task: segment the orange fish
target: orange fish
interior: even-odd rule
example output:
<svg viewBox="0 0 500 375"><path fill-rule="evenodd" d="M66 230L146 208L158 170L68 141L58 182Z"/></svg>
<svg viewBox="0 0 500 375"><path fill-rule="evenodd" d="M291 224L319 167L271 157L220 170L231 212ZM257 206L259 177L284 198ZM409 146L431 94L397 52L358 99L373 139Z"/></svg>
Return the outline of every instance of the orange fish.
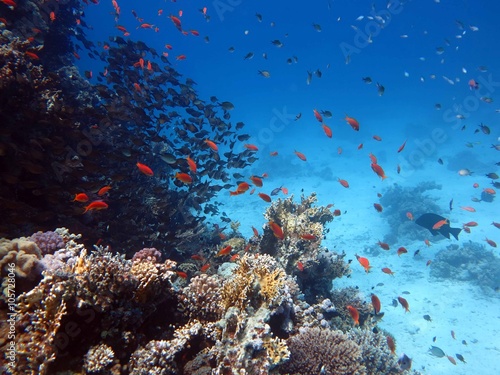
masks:
<svg viewBox="0 0 500 375"><path fill-rule="evenodd" d="M285 239L284 238L284 233L281 227L277 224L271 221L268 224L273 232L274 236L281 240Z"/></svg>
<svg viewBox="0 0 500 375"><path fill-rule="evenodd" d="M490 188L484 188L483 191L488 194L493 195L497 194L496 193L496 191L494 189Z"/></svg>
<svg viewBox="0 0 500 375"><path fill-rule="evenodd" d="M470 79L468 83L470 90L477 90L479 88L479 84L473 79Z"/></svg>
<svg viewBox="0 0 500 375"><path fill-rule="evenodd" d="M324 124L322 124L322 127L327 137L332 138L333 134L331 128Z"/></svg>
<svg viewBox="0 0 500 375"><path fill-rule="evenodd" d="M191 34L195 36L199 36L199 32L198 31L193 29L194 30L190 30Z"/></svg>
<svg viewBox="0 0 500 375"><path fill-rule="evenodd" d="M359 325L359 313L357 309L356 308L349 305L345 307L348 309L348 310L353 320L355 325Z"/></svg>
<svg viewBox="0 0 500 375"><path fill-rule="evenodd" d="M252 151L258 151L258 147L256 145L252 144L244 144L244 147L249 150Z"/></svg>
<svg viewBox="0 0 500 375"><path fill-rule="evenodd" d="M477 224L479 223L473 221L463 224L463 226L471 227L475 227L479 225Z"/></svg>
<svg viewBox="0 0 500 375"><path fill-rule="evenodd" d="M250 179L253 183L254 185L258 187L262 187L263 186L263 182L261 178L256 176L251 176Z"/></svg>
<svg viewBox="0 0 500 375"><path fill-rule="evenodd" d="M35 53L34 52L27 51L26 50L25 55L34 60L38 60L39 58L39 56Z"/></svg>
<svg viewBox="0 0 500 375"><path fill-rule="evenodd" d="M197 171L197 166L195 162L188 156L186 159L189 168L192 173L196 173Z"/></svg>
<svg viewBox="0 0 500 375"><path fill-rule="evenodd" d="M384 272L385 273L393 276L394 274L394 273L390 268L386 267L384 267L383 269L382 267L382 272Z"/></svg>
<svg viewBox="0 0 500 375"><path fill-rule="evenodd" d="M386 336L387 344L391 352L391 354L395 354L396 347L393 338L390 336Z"/></svg>
<svg viewBox="0 0 500 375"><path fill-rule="evenodd" d="M359 131L359 122L357 120L346 115L345 119L347 122L355 131Z"/></svg>
<svg viewBox="0 0 500 375"><path fill-rule="evenodd" d="M349 188L349 184L346 180L342 179L339 178L338 181L344 188Z"/></svg>
<svg viewBox="0 0 500 375"><path fill-rule="evenodd" d="M142 173L148 176L153 176L154 174L151 168L144 164L137 162L136 165L141 173Z"/></svg>
<svg viewBox="0 0 500 375"><path fill-rule="evenodd" d="M463 226L463 230L467 233L471 233L471 231L470 227L466 226Z"/></svg>
<svg viewBox="0 0 500 375"><path fill-rule="evenodd" d="M463 207L459 207L462 209L469 212L476 212L476 211L473 207L467 206L461 206Z"/></svg>
<svg viewBox="0 0 500 375"><path fill-rule="evenodd" d="M176 271L176 274L180 277L184 279L187 279L188 276L187 273L180 271Z"/></svg>
<svg viewBox="0 0 500 375"><path fill-rule="evenodd" d="M383 180L386 178L387 178L384 171L380 165L372 163L371 166L372 170Z"/></svg>
<svg viewBox="0 0 500 375"><path fill-rule="evenodd" d="M0 0L1 2L10 7L15 8L17 5L17 3L13 0Z"/></svg>
<svg viewBox="0 0 500 375"><path fill-rule="evenodd" d="M87 195L88 194L82 193L78 193L77 195L76 193L74 200L73 198L73 202L77 201L78 202L87 202L89 199Z"/></svg>
<svg viewBox="0 0 500 375"><path fill-rule="evenodd" d="M235 254L231 256L230 261L231 262L232 262L238 259L239 258L239 254Z"/></svg>
<svg viewBox="0 0 500 375"><path fill-rule="evenodd" d="M217 257L220 256L228 255L231 251L233 246L229 245L227 246L226 247L221 249L216 255Z"/></svg>
<svg viewBox="0 0 500 375"><path fill-rule="evenodd" d="M388 244L380 241L378 241L378 244L381 248L385 250L389 250L390 248Z"/></svg>
<svg viewBox="0 0 500 375"><path fill-rule="evenodd" d="M49 14L50 19L53 23L56 19L56 17L55 12L51 11Z"/></svg>
<svg viewBox="0 0 500 375"><path fill-rule="evenodd" d="M334 216L339 216L341 215L341 211L339 209L335 209L333 213Z"/></svg>
<svg viewBox="0 0 500 375"><path fill-rule="evenodd" d="M266 202L271 202L271 197L269 195L262 193L258 193L258 196L263 200Z"/></svg>
<svg viewBox="0 0 500 375"><path fill-rule="evenodd" d="M203 272L207 271L210 267L210 265L211 264L208 263L204 264L202 267L201 265L200 271Z"/></svg>
<svg viewBox="0 0 500 375"><path fill-rule="evenodd" d="M429 240L427 239L425 239L424 242L429 248L431 245Z"/></svg>
<svg viewBox="0 0 500 375"><path fill-rule="evenodd" d="M256 228L252 226L252 230L255 237L259 237L259 234L257 229Z"/></svg>
<svg viewBox="0 0 500 375"><path fill-rule="evenodd" d="M298 261L297 263L297 267L301 272L304 271L304 266L302 262Z"/></svg>
<svg viewBox="0 0 500 375"><path fill-rule="evenodd" d="M480 185L478 183L474 183L473 186L473 188L478 188Z"/></svg>
<svg viewBox="0 0 500 375"><path fill-rule="evenodd" d="M313 112L316 119L321 123L323 122L323 119L320 113L315 109L313 109Z"/></svg>
<svg viewBox="0 0 500 375"><path fill-rule="evenodd" d="M134 83L133 86L136 91L140 93L141 92L142 92L141 86L137 83Z"/></svg>
<svg viewBox="0 0 500 375"><path fill-rule="evenodd" d="M484 240L491 246L496 248L497 246L497 245L494 241L487 238Z"/></svg>
<svg viewBox="0 0 500 375"><path fill-rule="evenodd" d="M191 184L192 182L193 181L191 176L186 173L181 172L177 172L174 177L178 179L180 181L186 184Z"/></svg>
<svg viewBox="0 0 500 375"><path fill-rule="evenodd" d="M426 262L426 266L429 266L432 262L433 261L429 260Z"/></svg>
<svg viewBox="0 0 500 375"><path fill-rule="evenodd" d="M409 304L405 298L398 296L398 300L402 306L405 310L405 312L410 312L409 308Z"/></svg>
<svg viewBox="0 0 500 375"><path fill-rule="evenodd" d="M378 203L374 203L374 208L375 208L377 212L381 212L383 211L383 207L379 204Z"/></svg>
<svg viewBox="0 0 500 375"><path fill-rule="evenodd" d="M150 61L148 61L147 64L147 69L148 71L152 71L153 69L152 65Z"/></svg>
<svg viewBox="0 0 500 375"><path fill-rule="evenodd" d="M403 144L399 147L397 152L400 153L405 147L407 140L405 140Z"/></svg>
<svg viewBox="0 0 500 375"><path fill-rule="evenodd" d="M403 247L400 247L397 251L397 255L400 256L402 254L407 253L407 249Z"/></svg>
<svg viewBox="0 0 500 375"><path fill-rule="evenodd" d="M110 190L112 189L112 187L108 185L109 186L105 186L99 189L98 193L97 191L98 196L101 196L105 194Z"/></svg>
<svg viewBox="0 0 500 375"><path fill-rule="evenodd" d="M371 294L371 297L372 305L374 309L375 315L376 315L380 312L381 308L381 303L379 299L375 294Z"/></svg>
<svg viewBox="0 0 500 375"><path fill-rule="evenodd" d="M294 152L297 156L297 157L303 161L306 161L307 160L305 155L302 153L295 150Z"/></svg>
<svg viewBox="0 0 500 375"><path fill-rule="evenodd" d="M377 160L376 156L371 153L369 155L370 159L373 164L377 164Z"/></svg>
<svg viewBox="0 0 500 375"><path fill-rule="evenodd" d="M357 148L359 150L361 150L363 147L363 143L360 143Z"/></svg>
<svg viewBox="0 0 500 375"><path fill-rule="evenodd" d="M177 56L176 55L176 60L181 61L186 59L187 57L186 55L182 54Z"/></svg>
<svg viewBox="0 0 500 375"><path fill-rule="evenodd" d="M433 230L437 230L441 228L444 225L449 224L448 219L445 219L441 220L434 224L432 228Z"/></svg>
<svg viewBox="0 0 500 375"><path fill-rule="evenodd" d="M197 254L193 255L190 258L194 260L201 261L203 260L203 257Z"/></svg>
<svg viewBox="0 0 500 375"><path fill-rule="evenodd" d="M411 212L407 212L406 215L409 220L413 220L414 218L412 213Z"/></svg>
<svg viewBox="0 0 500 375"><path fill-rule="evenodd" d="M247 182L241 182L237 187L237 192L247 192L245 191L249 190L250 186Z"/></svg>
<svg viewBox="0 0 500 375"><path fill-rule="evenodd" d="M144 29L149 28L150 28L150 29L154 27L154 25L147 23L143 23L138 27L139 29L139 27Z"/></svg>
<svg viewBox="0 0 500 375"><path fill-rule="evenodd" d="M218 152L218 146L212 141L207 139L203 141L205 142L204 143L209 147L215 152Z"/></svg>
<svg viewBox="0 0 500 375"><path fill-rule="evenodd" d="M369 273L370 267L371 269L369 261L367 258L358 256L359 255L355 254L356 257L361 266L364 268L366 273Z"/></svg>
<svg viewBox="0 0 500 375"><path fill-rule="evenodd" d="M454 365L455 365L457 364L455 359L451 356L447 355L448 360Z"/></svg>
<svg viewBox="0 0 500 375"><path fill-rule="evenodd" d="M382 141L382 138L380 136L376 135L375 136L374 134L373 139L377 141Z"/></svg>
<svg viewBox="0 0 500 375"><path fill-rule="evenodd" d="M270 156L274 156L273 157L278 155L278 152L276 151L272 151L274 152L270 152Z"/></svg>
<svg viewBox="0 0 500 375"><path fill-rule="evenodd" d="M313 234L309 233L305 233L300 235L300 238L304 240L310 240L308 241L315 240L318 238Z"/></svg>
<svg viewBox="0 0 500 375"><path fill-rule="evenodd" d="M452 329L451 331L451 335L454 340L456 339L455 334L455 333Z"/></svg>
<svg viewBox="0 0 500 375"><path fill-rule="evenodd" d="M108 208L108 204L103 201L97 200L99 201L94 201L85 207L85 209L83 213L84 215L87 211L96 210L101 210L106 209Z"/></svg>
<svg viewBox="0 0 500 375"><path fill-rule="evenodd" d="M254 194L256 188L253 188L250 192L249 194L252 195Z"/></svg>
<svg viewBox="0 0 500 375"><path fill-rule="evenodd" d="M281 190L285 196L286 195L288 194L288 189L285 187L281 187Z"/></svg>

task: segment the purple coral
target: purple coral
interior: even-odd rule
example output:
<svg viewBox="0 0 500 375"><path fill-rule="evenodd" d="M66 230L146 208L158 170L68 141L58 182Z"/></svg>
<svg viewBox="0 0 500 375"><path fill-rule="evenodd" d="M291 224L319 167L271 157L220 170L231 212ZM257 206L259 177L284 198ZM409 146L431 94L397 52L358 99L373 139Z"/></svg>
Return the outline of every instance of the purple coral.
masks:
<svg viewBox="0 0 500 375"><path fill-rule="evenodd" d="M48 254L52 254L57 250L65 248L65 243L63 239L60 235L55 232L51 231L41 232L43 231L38 231L32 235L29 239L30 241L35 242L41 251L43 255Z"/></svg>
<svg viewBox="0 0 500 375"><path fill-rule="evenodd" d="M155 248L143 248L135 253L132 259L132 262L139 261L148 261L152 262L157 263L161 262L162 255L160 251L159 251Z"/></svg>

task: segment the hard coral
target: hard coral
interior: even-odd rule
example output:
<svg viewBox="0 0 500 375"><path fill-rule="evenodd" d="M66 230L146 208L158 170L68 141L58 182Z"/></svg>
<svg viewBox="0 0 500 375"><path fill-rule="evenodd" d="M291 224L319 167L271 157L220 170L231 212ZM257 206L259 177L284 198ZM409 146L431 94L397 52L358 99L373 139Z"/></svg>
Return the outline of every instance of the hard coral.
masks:
<svg viewBox="0 0 500 375"><path fill-rule="evenodd" d="M101 344L90 348L86 355L85 354L83 369L88 373L96 373L101 372L107 369L113 362L115 355L113 349L109 346L105 344Z"/></svg>
<svg viewBox="0 0 500 375"><path fill-rule="evenodd" d="M191 319L197 319L201 321L216 321L222 317L223 310L221 304L221 300L220 289L222 285L222 279L216 275L210 276L206 274L202 274L193 278L192 278L188 286L184 287L178 298L183 310L188 316Z"/></svg>
<svg viewBox="0 0 500 375"><path fill-rule="evenodd" d="M133 263L137 260L146 260L152 262L160 262L162 257L162 255L160 251L159 251L155 248L143 248L135 253L132 258Z"/></svg>
<svg viewBox="0 0 500 375"><path fill-rule="evenodd" d="M43 231L39 231L30 236L30 241L35 242L42 252L43 255L48 254L52 254L57 250L65 248L65 243L62 237L58 233L51 231L41 232Z"/></svg>
<svg viewBox="0 0 500 375"><path fill-rule="evenodd" d="M362 362L362 351L360 347L345 334L340 331L333 331L328 329L312 328L303 328L298 334L291 337L287 341L288 347L290 351L290 360L280 366L280 373L284 374L311 375L325 374L326 375L366 375L366 370Z"/></svg>

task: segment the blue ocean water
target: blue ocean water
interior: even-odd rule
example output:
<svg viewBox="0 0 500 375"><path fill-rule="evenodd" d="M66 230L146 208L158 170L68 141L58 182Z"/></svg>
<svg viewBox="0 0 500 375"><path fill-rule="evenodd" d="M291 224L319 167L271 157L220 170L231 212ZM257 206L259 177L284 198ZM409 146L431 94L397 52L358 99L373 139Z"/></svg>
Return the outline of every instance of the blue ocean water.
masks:
<svg viewBox="0 0 500 375"><path fill-rule="evenodd" d="M498 172L498 152L490 146L499 143L499 35L498 18L500 3L489 1L318 1L309 3L282 1L215 0L210 2L197 1L120 3L121 13L117 22L110 1L87 9L86 20L94 28L87 35L91 40L104 41L103 36L122 34L114 26L125 25L132 40L143 40L160 53L166 52L176 70L195 81L199 95L207 100L211 96L233 103L232 120L246 123L244 131L252 137L247 141L260 149L254 155L260 159L242 173L249 176L267 174L262 191L267 193L283 184L295 197L317 191L319 204L333 204L347 214L330 224L325 246L341 248L352 258L356 252L370 254L370 247L387 235L388 225L373 209L377 193L383 194L391 186L413 187L424 180L442 184L442 189L433 193L444 211L454 199L450 220L456 227L473 220L481 225L469 235L462 233L459 245L470 241L485 243L485 237L500 243L500 232L489 223L500 221L498 201L473 203L470 197L479 197L483 188L493 188L485 174ZM400 323L386 317L386 324L403 336L409 326L413 327L404 347L412 352L417 370L424 366L432 374L471 373L461 362L458 367L429 358L426 351L438 329L449 331L450 323L443 320L433 333L422 319L424 299L436 305L446 290L462 292L454 286L429 282L424 259L418 263L399 257L385 258L383 254L373 262L379 266L390 264L408 277L403 281L384 282L388 296L412 286L411 295L422 303ZM241 222L241 232L248 237L252 226L259 228L266 222L262 214L268 205L255 195L232 197L224 189L216 199L229 216ZM478 325L485 328L469 338L485 345L474 351L467 346L467 356L493 363L500 358L494 335L479 336L488 331L498 332L498 317L493 314L486 323L479 319ZM457 319L455 331L464 330L475 302L471 299L453 309L435 305L432 315ZM367 279L361 269L347 285L357 285L367 293L382 278ZM389 178L382 181L371 171L369 153L375 154ZM312 110L331 111L331 117L323 116L323 122L333 131L333 137L328 139ZM81 59L81 70L100 70L96 60ZM345 115L358 119L361 128L356 132L345 121ZM178 16L187 35L178 31L168 15ZM498 299L483 300L490 312L498 311ZM131 11L160 30L142 27ZM460 210L460 206L475 206L477 213ZM349 181L350 189L345 189L338 182L339 178ZM459 176L460 168L472 171L472 176ZM293 151L304 153L308 161L299 160ZM408 243L411 254L422 246ZM433 244L433 252L450 244ZM492 132L485 134L479 124L487 125ZM476 81L480 87L470 89L470 80ZM382 96L377 88L377 83L385 88ZM489 365L484 373L496 373ZM186 60L175 60L178 55L186 55ZM266 78L258 72L267 71L270 76ZM423 346L420 340L419 335L426 335ZM200 36L194 36L189 30L197 30ZM364 77L371 77L371 83L363 82ZM477 191L472 186L474 181L480 185ZM403 152L396 151L406 141ZM381 137L382 141L373 140L374 135Z"/></svg>

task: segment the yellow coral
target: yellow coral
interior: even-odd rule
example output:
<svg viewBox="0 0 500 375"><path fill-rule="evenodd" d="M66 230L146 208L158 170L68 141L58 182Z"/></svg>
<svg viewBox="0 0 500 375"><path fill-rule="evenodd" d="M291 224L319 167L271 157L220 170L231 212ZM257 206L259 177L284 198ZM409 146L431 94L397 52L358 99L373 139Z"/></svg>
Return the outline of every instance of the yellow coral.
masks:
<svg viewBox="0 0 500 375"><path fill-rule="evenodd" d="M271 304L275 299L278 295L280 290L284 284L285 279L286 275L282 269L278 268L271 272L268 268L264 267L259 267L256 271L257 275L258 273L260 288L260 295L263 297L267 304Z"/></svg>
<svg viewBox="0 0 500 375"><path fill-rule="evenodd" d="M284 362L290 358L290 351L289 351L285 340L280 339L276 337L277 338L268 338L263 341L263 345L266 349L271 365L277 365Z"/></svg>

